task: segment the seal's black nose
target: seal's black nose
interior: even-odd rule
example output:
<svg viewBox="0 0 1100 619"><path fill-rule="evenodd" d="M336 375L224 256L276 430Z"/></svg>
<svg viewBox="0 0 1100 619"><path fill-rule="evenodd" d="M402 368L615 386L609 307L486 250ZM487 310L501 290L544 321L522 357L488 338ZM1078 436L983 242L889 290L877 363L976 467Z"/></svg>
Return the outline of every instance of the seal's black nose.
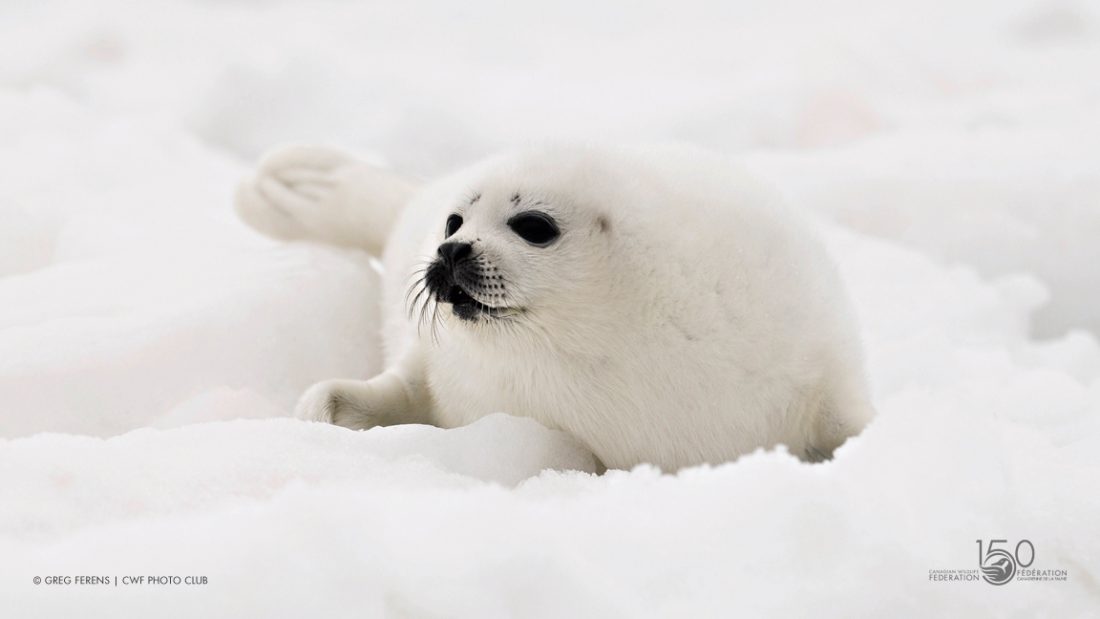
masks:
<svg viewBox="0 0 1100 619"><path fill-rule="evenodd" d="M472 244L463 242L446 242L438 247L438 254L449 266L453 266L465 259L469 257L472 252Z"/></svg>

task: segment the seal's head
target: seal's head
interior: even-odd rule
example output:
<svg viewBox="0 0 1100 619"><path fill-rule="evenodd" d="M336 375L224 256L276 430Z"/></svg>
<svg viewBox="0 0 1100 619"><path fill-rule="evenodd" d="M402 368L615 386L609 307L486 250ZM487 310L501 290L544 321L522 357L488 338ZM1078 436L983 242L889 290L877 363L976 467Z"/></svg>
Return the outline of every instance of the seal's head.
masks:
<svg viewBox="0 0 1100 619"><path fill-rule="evenodd" d="M542 173L529 167L512 165L479 178L464 195L457 196L439 227L435 252L410 289L411 311L419 311L422 316L453 316L457 328L533 324L554 320L574 321L593 308L599 308L608 280L602 266L611 250L608 240L611 222L589 192L576 190L586 183L576 178L577 169L555 169Z"/></svg>
<svg viewBox="0 0 1100 619"><path fill-rule="evenodd" d="M515 192L508 198L509 209L500 209L498 196L488 197L477 191L464 204L446 217L443 242L437 247L437 257L428 265L424 281L435 300L451 305L454 316L465 321L487 320L512 317L525 311L523 278L519 277L518 262L533 263L544 257L538 254L556 253L554 247L563 237L562 225L543 200L525 203L522 194Z"/></svg>

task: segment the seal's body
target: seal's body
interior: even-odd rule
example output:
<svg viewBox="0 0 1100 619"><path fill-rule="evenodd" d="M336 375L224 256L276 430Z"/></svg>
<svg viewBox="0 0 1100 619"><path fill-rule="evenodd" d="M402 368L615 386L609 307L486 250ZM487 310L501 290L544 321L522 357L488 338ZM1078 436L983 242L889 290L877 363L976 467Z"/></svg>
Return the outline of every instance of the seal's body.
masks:
<svg viewBox="0 0 1100 619"><path fill-rule="evenodd" d="M546 149L495 159L422 188L331 151L293 147L269 158L238 193L238 212L257 228L282 238L307 238L383 251L386 372L368 381L326 381L309 389L298 406L300 415L354 428L418 421L451 428L498 411L529 417L579 438L610 468L653 462L665 469L727 461L756 448L782 444L809 460L823 459L871 418L852 313L834 266L813 234L769 191L715 156L688 150Z"/></svg>

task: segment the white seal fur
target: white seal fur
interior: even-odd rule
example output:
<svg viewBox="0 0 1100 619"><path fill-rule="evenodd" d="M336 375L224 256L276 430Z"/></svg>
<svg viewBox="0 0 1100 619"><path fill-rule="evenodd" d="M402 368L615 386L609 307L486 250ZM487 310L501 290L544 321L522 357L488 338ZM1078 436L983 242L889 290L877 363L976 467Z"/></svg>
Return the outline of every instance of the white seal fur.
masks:
<svg viewBox="0 0 1100 619"><path fill-rule="evenodd" d="M834 265L813 233L770 191L718 156L687 149L546 148L498 158L423 186L330 149L289 146L267 157L237 192L237 209L243 219L268 235L358 247L383 256L386 371L370 380L329 380L310 387L299 404L298 415L358 429L406 422L456 427L497 411L526 416L579 438L607 467L624 468L648 462L666 469L728 461L757 448L784 444L803 459L820 460L865 426L872 415L852 312ZM444 260L439 249L445 242L461 250ZM433 263L436 288L424 280ZM514 220L521 212L540 220Z"/></svg>

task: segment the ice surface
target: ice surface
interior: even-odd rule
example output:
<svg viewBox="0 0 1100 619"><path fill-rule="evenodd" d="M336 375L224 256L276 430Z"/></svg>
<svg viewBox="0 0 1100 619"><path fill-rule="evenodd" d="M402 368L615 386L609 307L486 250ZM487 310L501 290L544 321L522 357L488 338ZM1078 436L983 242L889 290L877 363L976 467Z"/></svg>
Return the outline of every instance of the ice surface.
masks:
<svg viewBox="0 0 1100 619"><path fill-rule="evenodd" d="M48 0L0 7L0 438L0 616L224 616L596 616L1096 616L1100 603L1100 243L1100 9L1072 0L674 3L331 3ZM879 418L829 464L806 466L780 450L670 476L648 468L595 475L593 458L567 437L514 417L494 416L457 431L411 426L356 433L284 419L299 391L318 378L368 376L379 369L377 274L362 254L261 239L233 219L231 188L261 150L284 140L335 143L412 173L434 175L496 150L543 139L688 140L736 155L819 219L859 309ZM930 569L975 569L974 539L1031 539L1039 566L1069 570L1067 582L930 583ZM66 575L206 575L207 586L35 586L33 576Z"/></svg>

